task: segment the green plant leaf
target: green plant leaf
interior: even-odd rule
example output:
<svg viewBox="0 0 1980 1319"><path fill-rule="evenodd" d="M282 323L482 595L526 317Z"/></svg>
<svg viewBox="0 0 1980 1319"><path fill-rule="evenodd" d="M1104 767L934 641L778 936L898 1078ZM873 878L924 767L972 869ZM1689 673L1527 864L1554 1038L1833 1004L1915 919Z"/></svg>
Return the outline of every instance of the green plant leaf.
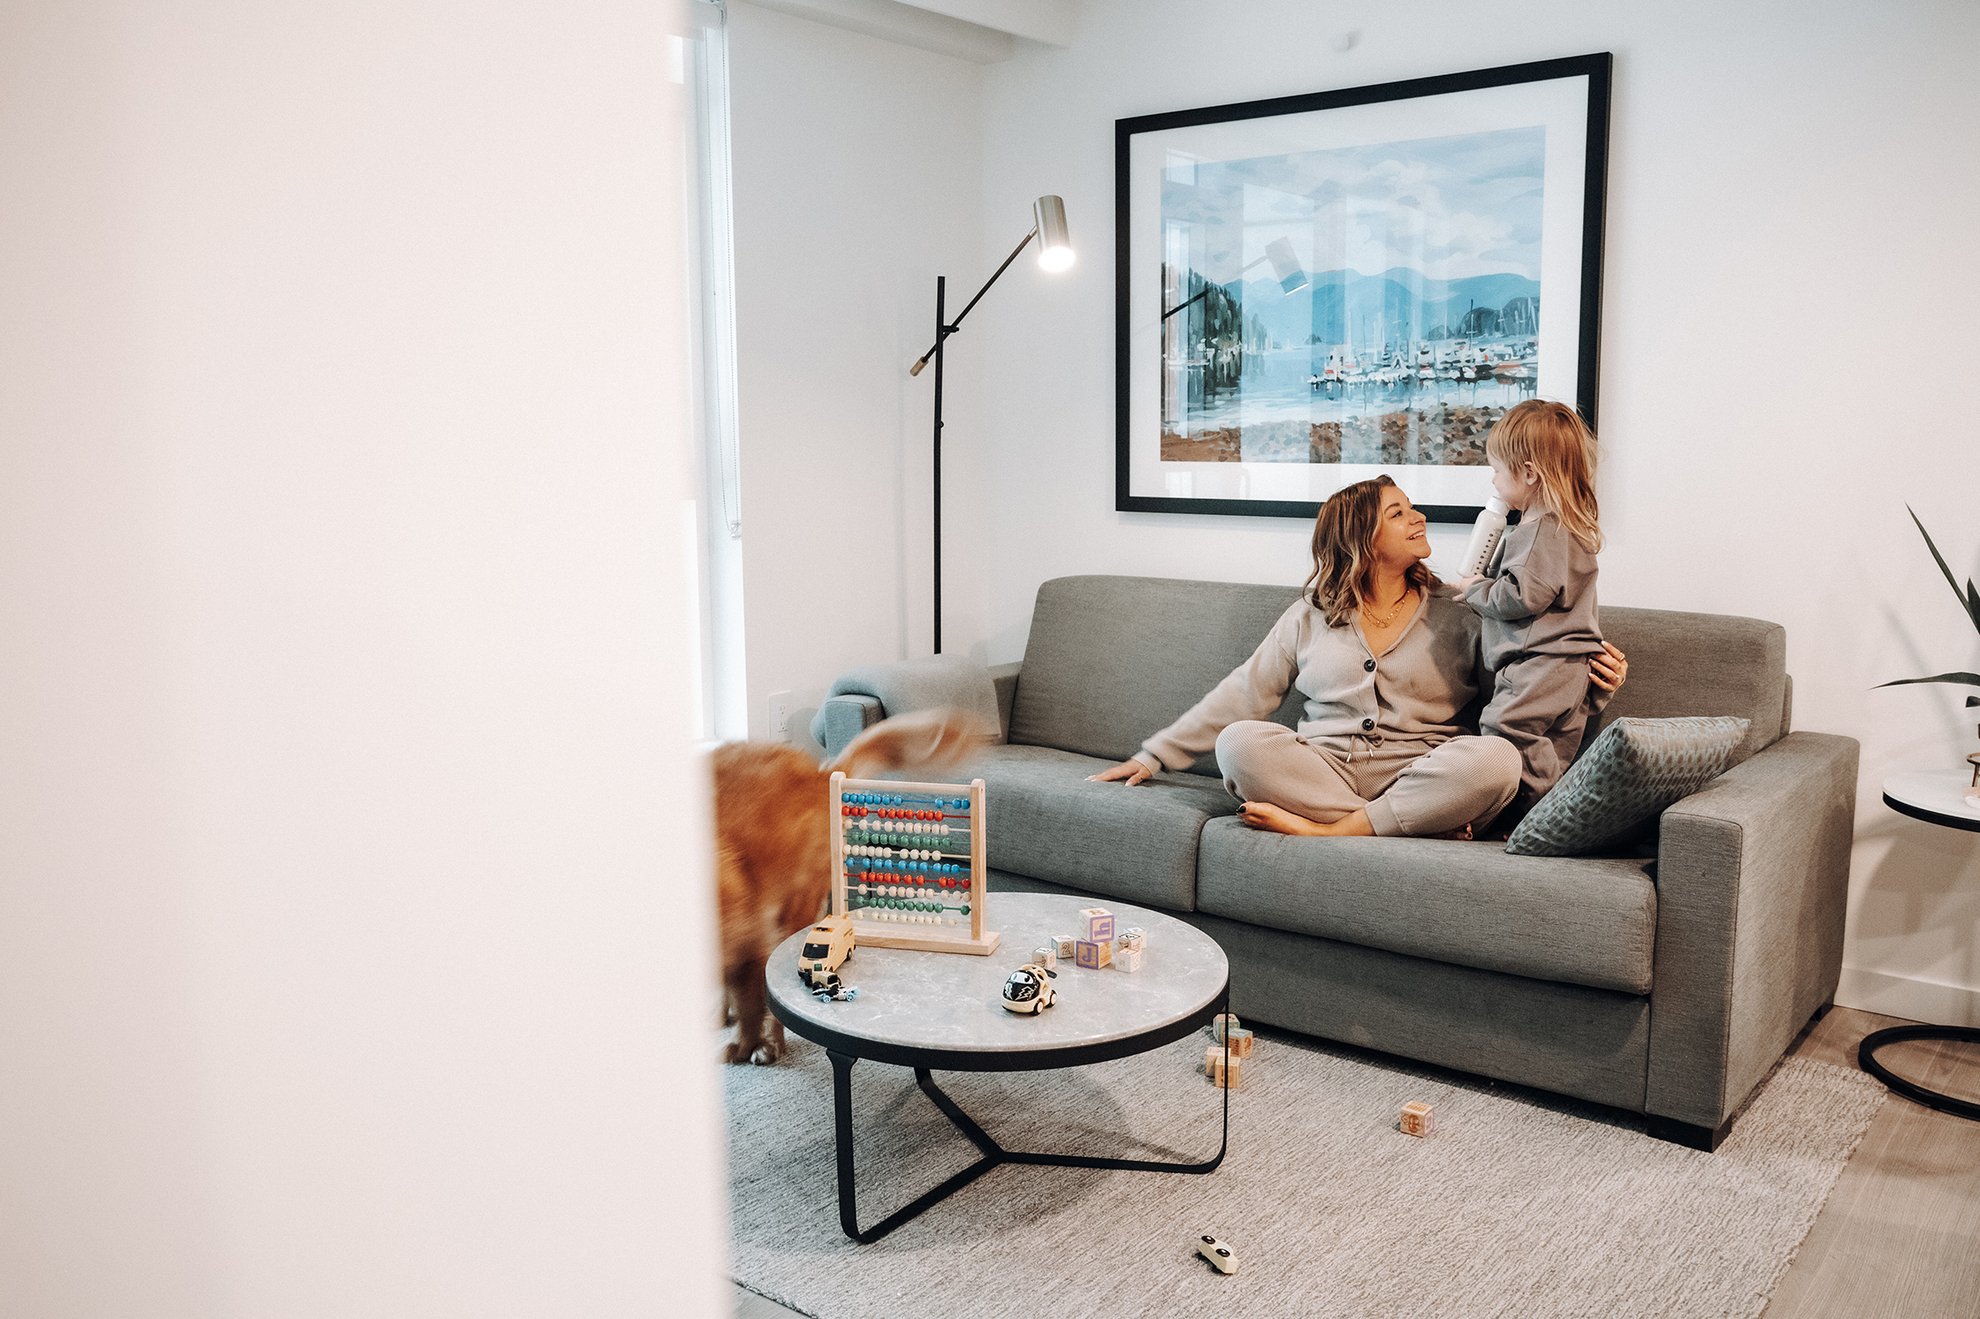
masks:
<svg viewBox="0 0 1980 1319"><path fill-rule="evenodd" d="M1968 582L1966 591L1962 593L1959 583L1914 511L1907 504L1907 510L1925 541L1935 561L1951 587L1962 608L1967 614L1976 631L1980 633L1980 593L1975 593L1972 581Z"/></svg>
<svg viewBox="0 0 1980 1319"><path fill-rule="evenodd" d="M1879 687L1928 683L1944 683L1980 687L1980 673L1964 672L1950 672L1950 673L1910 679L1896 680L1875 685ZM1976 698L1969 698L1968 704L1976 704Z"/></svg>

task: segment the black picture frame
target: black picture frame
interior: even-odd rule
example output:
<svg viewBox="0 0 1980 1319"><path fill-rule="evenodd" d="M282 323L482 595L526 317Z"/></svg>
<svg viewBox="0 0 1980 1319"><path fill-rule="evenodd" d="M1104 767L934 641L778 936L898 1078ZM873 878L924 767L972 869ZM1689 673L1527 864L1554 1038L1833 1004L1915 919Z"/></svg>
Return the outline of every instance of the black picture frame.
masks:
<svg viewBox="0 0 1980 1319"><path fill-rule="evenodd" d="M1312 518L1330 490L1389 468L1433 521L1471 521L1489 492L1482 422L1522 393L1571 401L1595 425L1612 54L1602 53L1116 120L1117 511ZM1415 267L1324 269L1362 200L1343 188L1337 214L1329 171L1349 171L1388 153L1460 196L1503 197L1499 210L1424 221L1512 235L1499 252L1533 256L1535 274L1446 278ZM1244 279L1266 256L1244 261L1277 222L1315 235L1297 270L1306 294L1308 343L1293 342L1301 326L1296 287L1272 313L1273 283L1293 287L1280 246L1263 277ZM1274 181L1324 179L1303 196L1292 186L1263 191L1310 216L1255 223L1237 181L1268 175ZM1525 288L1496 309L1471 299L1454 334L1452 318L1462 292ZM1282 420L1253 423L1241 373L1254 366L1260 408L1281 410ZM1371 204L1388 207L1389 234L1412 198L1392 191ZM1195 269L1201 253L1223 254L1223 271ZM1357 387L1370 412L1347 414ZM1326 403L1299 397L1299 375ZM1382 241L1365 252L1392 255L1402 249ZM1519 193L1537 158L1539 184ZM1246 289L1264 311L1246 318ZM1344 336L1338 348L1324 343L1322 328ZM1191 431L1190 409L1211 420ZM1408 461L1384 461L1400 446Z"/></svg>

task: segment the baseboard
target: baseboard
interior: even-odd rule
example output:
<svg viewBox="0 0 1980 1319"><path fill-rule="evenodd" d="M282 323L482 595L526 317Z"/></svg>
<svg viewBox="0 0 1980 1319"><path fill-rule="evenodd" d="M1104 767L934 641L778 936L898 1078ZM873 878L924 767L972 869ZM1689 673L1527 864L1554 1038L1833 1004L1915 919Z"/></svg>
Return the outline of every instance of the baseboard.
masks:
<svg viewBox="0 0 1980 1319"><path fill-rule="evenodd" d="M1843 967L1836 995L1836 1002L1847 1007L1923 1023L1980 1027L1980 989L1941 983L1887 973Z"/></svg>

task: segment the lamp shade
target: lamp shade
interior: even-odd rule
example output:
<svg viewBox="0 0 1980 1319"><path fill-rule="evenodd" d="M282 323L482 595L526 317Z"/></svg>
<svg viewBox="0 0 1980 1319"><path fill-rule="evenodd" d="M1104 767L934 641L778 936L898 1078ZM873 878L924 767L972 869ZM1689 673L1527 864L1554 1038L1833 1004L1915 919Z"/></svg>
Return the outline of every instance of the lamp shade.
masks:
<svg viewBox="0 0 1980 1319"><path fill-rule="evenodd" d="M1267 243L1266 252L1274 270L1275 277L1279 280L1283 294L1289 295L1306 286L1308 282L1307 276L1295 257L1290 242L1282 237Z"/></svg>
<svg viewBox="0 0 1980 1319"><path fill-rule="evenodd" d="M1043 195L1034 202L1035 231L1039 238L1041 246L1039 261L1041 267L1049 271L1059 271L1069 268L1074 262L1075 257L1070 241L1063 200L1058 195Z"/></svg>

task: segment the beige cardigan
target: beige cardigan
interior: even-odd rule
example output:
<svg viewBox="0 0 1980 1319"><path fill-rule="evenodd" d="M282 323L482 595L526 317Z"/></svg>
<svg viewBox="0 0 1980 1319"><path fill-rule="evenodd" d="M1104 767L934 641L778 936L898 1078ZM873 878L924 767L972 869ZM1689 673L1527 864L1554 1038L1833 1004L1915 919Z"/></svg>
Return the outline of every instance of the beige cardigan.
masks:
<svg viewBox="0 0 1980 1319"><path fill-rule="evenodd" d="M1214 745L1218 734L1232 722L1270 719L1291 686L1306 698L1297 732L1305 739L1344 739L1351 736L1437 743L1471 731L1458 720L1480 691L1479 618L1463 602L1436 595L1421 601L1409 625L1383 655L1373 655L1355 620L1333 628L1305 595L1284 612L1254 653L1177 721L1146 740L1136 758L1152 766L1182 770Z"/></svg>

